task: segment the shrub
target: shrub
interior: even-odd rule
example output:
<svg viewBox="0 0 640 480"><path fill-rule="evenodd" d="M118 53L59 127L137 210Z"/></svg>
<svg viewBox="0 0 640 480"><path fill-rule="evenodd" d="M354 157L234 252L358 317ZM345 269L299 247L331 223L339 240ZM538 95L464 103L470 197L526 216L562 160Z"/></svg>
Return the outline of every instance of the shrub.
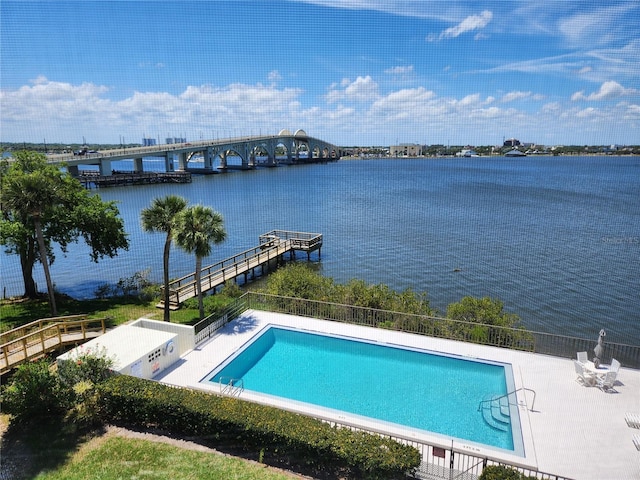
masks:
<svg viewBox="0 0 640 480"><path fill-rule="evenodd" d="M202 392L174 388L150 381L127 376L114 376L100 386L100 406L104 421L146 428L153 427L176 433L207 436L222 442L230 442L254 453L276 455L280 458L293 458L307 467L312 466L322 470L347 471L355 478L391 478L400 477L418 467L421 455L415 448L375 435L334 427L318 420L267 406L243 401L236 398L220 397Z"/></svg>
<svg viewBox="0 0 640 480"><path fill-rule="evenodd" d="M97 405L97 393L94 386L104 381L113 374L111 370L114 360L107 356L105 347L92 349L80 346L68 360L59 362L57 371L60 387L60 400L69 410L68 415L71 420L83 424L94 424L98 422Z"/></svg>
<svg viewBox="0 0 640 480"><path fill-rule="evenodd" d="M68 388L72 388L78 383L85 381L89 381L95 384L100 383L108 378L112 375L111 369L115 361L108 356L105 347L89 348L85 348L81 345L70 356L68 360L60 362L58 366L58 375L62 386Z"/></svg>
<svg viewBox="0 0 640 480"><path fill-rule="evenodd" d="M203 304L205 316L216 315L222 315L228 306L233 300L232 298L222 293L203 297ZM199 310L198 299L196 298L191 298L184 301L183 303L183 307L188 309Z"/></svg>
<svg viewBox="0 0 640 480"><path fill-rule="evenodd" d="M160 286L151 282L148 278L150 273L149 269L134 273L131 277L120 278L114 286L107 283L99 285L94 291L94 297L101 299L121 296L128 297L137 297L142 300L147 301L157 298L160 294Z"/></svg>
<svg viewBox="0 0 640 480"><path fill-rule="evenodd" d="M50 370L47 360L34 361L20 365L13 376L11 383L3 387L0 400L4 411L18 420L26 423L35 422L62 412L62 406L60 386L57 378Z"/></svg>
<svg viewBox="0 0 640 480"><path fill-rule="evenodd" d="M526 476L518 471L509 467L504 466L500 465L492 465L484 468L482 473L477 480L535 480L535 477Z"/></svg>

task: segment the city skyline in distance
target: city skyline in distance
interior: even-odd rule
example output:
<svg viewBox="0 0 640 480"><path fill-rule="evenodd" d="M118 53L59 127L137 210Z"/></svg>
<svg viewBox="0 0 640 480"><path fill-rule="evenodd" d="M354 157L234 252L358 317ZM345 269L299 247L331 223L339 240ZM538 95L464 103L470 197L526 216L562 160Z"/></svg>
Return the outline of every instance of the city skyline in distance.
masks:
<svg viewBox="0 0 640 480"><path fill-rule="evenodd" d="M303 129L310 135L338 145L390 145L400 143L468 145L499 145L504 137L546 145L640 145L640 4L634 1L592 2L479 2L355 1L325 0L260 2L20 2L9 0L0 4L2 85L0 99L3 142L94 143L142 142L142 138L180 137L193 140L276 133L283 129Z"/></svg>

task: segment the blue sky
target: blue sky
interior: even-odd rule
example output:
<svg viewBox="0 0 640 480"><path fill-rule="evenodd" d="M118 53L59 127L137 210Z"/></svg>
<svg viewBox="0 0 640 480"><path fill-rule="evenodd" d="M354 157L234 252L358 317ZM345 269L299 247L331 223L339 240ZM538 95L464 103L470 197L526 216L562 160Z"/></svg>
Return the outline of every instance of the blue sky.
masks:
<svg viewBox="0 0 640 480"><path fill-rule="evenodd" d="M523 0L519 1L316 0L284 1L44 1L0 1L1 141L119 143L121 136L128 142L140 142L143 137L185 136L193 140L303 129L310 135L341 145L386 145L400 143L474 145L500 145L504 136L545 145L576 144L640 144L640 1Z"/></svg>

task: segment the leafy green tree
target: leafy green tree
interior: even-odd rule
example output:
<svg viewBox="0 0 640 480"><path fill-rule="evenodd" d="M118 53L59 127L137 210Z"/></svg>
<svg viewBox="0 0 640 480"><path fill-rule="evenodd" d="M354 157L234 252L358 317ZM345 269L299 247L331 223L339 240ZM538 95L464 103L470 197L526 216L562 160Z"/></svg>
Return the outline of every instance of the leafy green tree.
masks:
<svg viewBox="0 0 640 480"><path fill-rule="evenodd" d="M450 304L447 308L447 318L467 323L451 324L452 333L462 339L480 343L512 347L519 347L521 343L525 349L524 343L528 341L527 335L524 331L520 332L514 330L521 328L519 315L504 312L504 305L502 301L488 297L480 298L466 296L459 302Z"/></svg>
<svg viewBox="0 0 640 480"><path fill-rule="evenodd" d="M201 277L202 259L211 253L212 243L218 244L226 240L226 232L223 225L223 216L209 207L198 205L181 210L176 216L174 236L177 245L188 253L196 254L196 264L195 277L200 319L204 318L204 309L202 295Z"/></svg>
<svg viewBox="0 0 640 480"><path fill-rule="evenodd" d="M141 215L141 219L143 230L147 232L164 232L166 236L164 247L163 260L163 275L164 293L163 297L164 307L164 321L170 321L169 264L169 257L173 231L177 214L185 209L188 202L184 198L174 195L169 195L162 198L157 198L153 199L151 206L142 210Z"/></svg>
<svg viewBox="0 0 640 480"><path fill-rule="evenodd" d="M38 261L43 264L52 316L57 314L52 280L48 268L55 260L52 243L57 243L65 254L70 243L75 243L82 237L91 250L91 259L96 262L105 256L114 257L119 249L128 249L128 240L115 202L103 202L98 195L92 195L71 175L47 163L45 155L34 152L22 151L14 154L13 161L0 167L0 183L2 187L0 194L0 244L6 247L6 253L19 255L25 290L24 297L37 298L37 290L33 275L34 264Z"/></svg>

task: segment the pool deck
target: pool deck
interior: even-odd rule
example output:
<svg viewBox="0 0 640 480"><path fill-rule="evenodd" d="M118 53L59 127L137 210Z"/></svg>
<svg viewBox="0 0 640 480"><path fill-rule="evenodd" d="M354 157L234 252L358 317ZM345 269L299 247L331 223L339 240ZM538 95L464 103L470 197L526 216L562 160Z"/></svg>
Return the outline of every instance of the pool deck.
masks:
<svg viewBox="0 0 640 480"><path fill-rule="evenodd" d="M627 412L640 413L640 371L621 368L614 392L606 393L595 387L585 387L577 382L572 360L379 329L254 310L248 310L240 317L219 330L211 339L186 354L170 368L160 373L154 380L173 385L217 392L219 385L199 383L203 378L232 355L258 332L270 324L364 339L432 351L511 364L516 388L526 387L536 392L534 407L530 412L533 393L522 391L517 393L517 405L521 422L525 456L521 457L506 451L422 431L309 405L245 391L241 393L240 398L274 405L286 409L368 428L393 435L399 435L447 448L454 446L477 456L487 456L507 462L578 480L625 479L640 479L640 454L632 443L633 434L640 434L639 430L628 427L624 419Z"/></svg>

